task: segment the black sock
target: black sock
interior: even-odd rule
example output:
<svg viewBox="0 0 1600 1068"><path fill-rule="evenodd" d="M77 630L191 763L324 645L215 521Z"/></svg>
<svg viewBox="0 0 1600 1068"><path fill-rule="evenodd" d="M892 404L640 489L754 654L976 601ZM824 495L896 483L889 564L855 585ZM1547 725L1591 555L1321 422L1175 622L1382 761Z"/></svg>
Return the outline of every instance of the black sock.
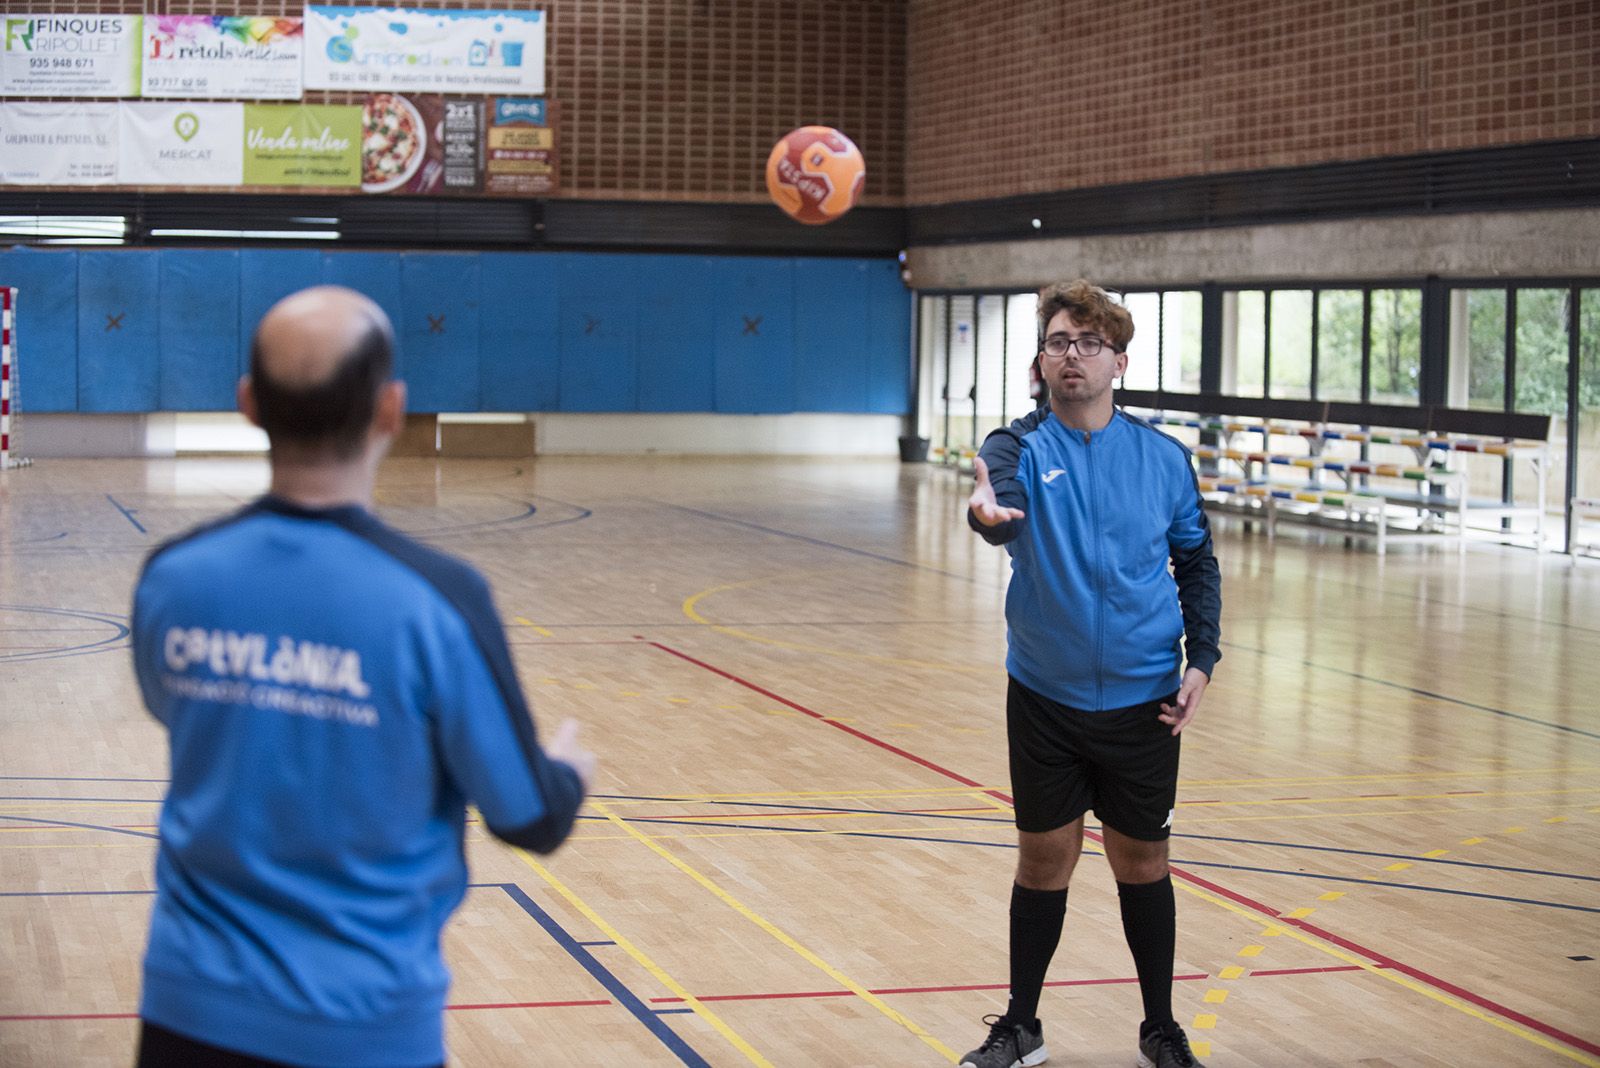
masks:
<svg viewBox="0 0 1600 1068"><path fill-rule="evenodd" d="M1036 1027L1038 1005L1046 971L1059 942L1063 926L1068 892L1066 888L1058 890L1035 890L1014 883L1010 908L1010 1000L1005 1016L1006 1021Z"/></svg>
<svg viewBox="0 0 1600 1068"><path fill-rule="evenodd" d="M1117 883L1125 936L1134 960L1144 1005L1145 1025L1153 1027L1172 1021L1171 998L1175 950L1175 900L1171 879L1168 875L1157 881L1143 884Z"/></svg>

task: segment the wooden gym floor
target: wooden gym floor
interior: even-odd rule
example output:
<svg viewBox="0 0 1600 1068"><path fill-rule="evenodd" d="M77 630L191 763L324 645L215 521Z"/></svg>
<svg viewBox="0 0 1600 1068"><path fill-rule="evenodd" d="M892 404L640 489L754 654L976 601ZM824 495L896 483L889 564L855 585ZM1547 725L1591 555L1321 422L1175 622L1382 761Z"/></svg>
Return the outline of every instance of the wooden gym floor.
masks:
<svg viewBox="0 0 1600 1068"><path fill-rule="evenodd" d="M490 578L540 723L576 715L602 759L596 792L568 846L547 861L517 854L472 829L473 890L449 929L452 1065L893 1065L946 1064L983 1037L979 1016L1004 1008L1012 846L1003 728L1004 554L981 543L961 521L965 490L950 473L895 463L630 459L390 462L380 484L385 519L477 564ZM1600 631L1600 563L1489 546L1396 547L1386 559L1290 527L1273 543L1220 519L1217 548L1225 580L1225 658L1185 747L1173 855L1180 895L1176 1011L1210 1065L1600 1065ZM125 646L130 583L150 546L261 491L261 461L41 462L0 481L0 1065L78 1067L129 1063L165 763L163 734L140 708ZM1067 930L1042 1005L1054 1065L1132 1065L1139 1001L1109 873L1092 846L1071 892Z"/></svg>

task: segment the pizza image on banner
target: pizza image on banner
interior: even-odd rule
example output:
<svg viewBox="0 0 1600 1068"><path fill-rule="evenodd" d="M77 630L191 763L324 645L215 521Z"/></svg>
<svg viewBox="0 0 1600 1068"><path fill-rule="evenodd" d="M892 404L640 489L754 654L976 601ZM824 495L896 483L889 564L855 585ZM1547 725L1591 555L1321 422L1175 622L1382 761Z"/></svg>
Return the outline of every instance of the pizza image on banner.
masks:
<svg viewBox="0 0 1600 1068"><path fill-rule="evenodd" d="M481 190L484 100L426 95L381 93L367 96L362 110L362 188L364 192L418 195L477 192Z"/></svg>
<svg viewBox="0 0 1600 1068"><path fill-rule="evenodd" d="M244 108L243 180L246 186L313 186L354 188L361 185L362 167L361 156L362 110L361 106L250 104Z"/></svg>

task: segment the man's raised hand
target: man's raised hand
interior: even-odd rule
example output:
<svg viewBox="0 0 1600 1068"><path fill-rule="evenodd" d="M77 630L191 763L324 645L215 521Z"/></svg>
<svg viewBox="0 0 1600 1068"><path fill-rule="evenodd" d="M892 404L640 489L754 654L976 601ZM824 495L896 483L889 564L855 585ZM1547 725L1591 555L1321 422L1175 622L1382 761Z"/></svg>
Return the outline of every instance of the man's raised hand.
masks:
<svg viewBox="0 0 1600 1068"><path fill-rule="evenodd" d="M981 457L976 457L974 463L976 484L969 501L969 508L979 522L985 526L993 527L1010 520L1023 518L1025 514L1021 509L999 506L993 488L989 481L987 465Z"/></svg>

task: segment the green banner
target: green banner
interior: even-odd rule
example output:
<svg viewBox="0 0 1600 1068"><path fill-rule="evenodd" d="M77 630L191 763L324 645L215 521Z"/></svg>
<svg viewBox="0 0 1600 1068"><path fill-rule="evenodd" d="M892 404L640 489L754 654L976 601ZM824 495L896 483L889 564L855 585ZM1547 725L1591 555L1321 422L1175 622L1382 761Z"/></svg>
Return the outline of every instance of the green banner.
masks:
<svg viewBox="0 0 1600 1068"><path fill-rule="evenodd" d="M361 185L361 106L265 105L246 104L244 111L244 181L245 185L355 187Z"/></svg>

